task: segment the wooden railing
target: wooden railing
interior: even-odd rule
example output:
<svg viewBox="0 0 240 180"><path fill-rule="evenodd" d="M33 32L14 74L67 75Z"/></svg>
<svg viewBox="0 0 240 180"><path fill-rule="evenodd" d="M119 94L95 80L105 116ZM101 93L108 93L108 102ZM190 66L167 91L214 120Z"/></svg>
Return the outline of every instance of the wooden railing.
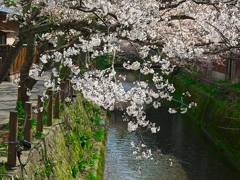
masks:
<svg viewBox="0 0 240 180"><path fill-rule="evenodd" d="M37 117L37 123L36 128L34 131L32 128L32 102L26 102L25 104L24 129L24 140L25 140L31 143L32 141L32 131L37 132L35 133L43 132L43 125L44 127L43 119L45 111L47 114L47 121L46 125L48 126L52 126L53 122L53 117L55 118L59 118L60 116L60 102L65 103L65 97L68 97L67 96L71 98L73 97L74 91L71 85L69 80L66 81L61 83L61 87L65 88L55 94L53 92L51 89L47 90L48 97L48 101L47 106L44 110L43 106L44 104L42 101L42 96L38 95L38 103L37 108L38 112ZM17 139L18 135L18 112L16 111L10 111L9 128L8 149L7 165L12 166L16 166L17 144L19 140ZM55 102L54 109L53 108L53 102Z"/></svg>

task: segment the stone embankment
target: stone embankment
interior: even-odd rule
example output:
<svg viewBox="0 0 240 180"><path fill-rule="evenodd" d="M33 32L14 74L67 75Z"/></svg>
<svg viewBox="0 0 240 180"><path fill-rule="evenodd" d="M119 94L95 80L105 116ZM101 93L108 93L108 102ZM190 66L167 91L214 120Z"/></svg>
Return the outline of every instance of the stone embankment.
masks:
<svg viewBox="0 0 240 180"><path fill-rule="evenodd" d="M66 108L59 121L54 125L52 127L44 128L44 135L43 137L32 142L32 148L29 150L24 150L21 158L23 163L26 163L24 174L25 179L37 180L52 179L50 180L93 179L101 179L103 173L105 146L105 127L101 125L102 118L106 118L104 112L101 113L99 107L85 100L81 97L78 97L70 107ZM15 170L9 171L7 172L12 175L17 179L21 179L22 176L20 167L15 168Z"/></svg>
<svg viewBox="0 0 240 180"><path fill-rule="evenodd" d="M188 111L189 114L195 121L204 131L216 144L219 148L222 151L234 162L236 166L240 167L240 128L240 103L239 98L235 97L233 100L232 94L233 90L226 91L222 91L222 88L212 87L204 83L198 79L192 78L188 78L192 76L181 73L173 78L174 83L177 90L176 96L184 92L188 91L191 93L191 97L185 99L187 103L193 102L197 102L197 107L192 109Z"/></svg>

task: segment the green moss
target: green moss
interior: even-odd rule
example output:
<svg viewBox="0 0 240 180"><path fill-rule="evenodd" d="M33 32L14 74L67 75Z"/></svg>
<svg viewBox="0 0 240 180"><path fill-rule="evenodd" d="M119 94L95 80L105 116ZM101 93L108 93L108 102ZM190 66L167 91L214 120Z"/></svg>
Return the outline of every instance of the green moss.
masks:
<svg viewBox="0 0 240 180"><path fill-rule="evenodd" d="M98 166L97 171L96 179L97 179L99 180L103 178L104 161L105 160L104 156L105 158L106 144L106 134L105 136L102 140L100 151L100 153L97 168Z"/></svg>

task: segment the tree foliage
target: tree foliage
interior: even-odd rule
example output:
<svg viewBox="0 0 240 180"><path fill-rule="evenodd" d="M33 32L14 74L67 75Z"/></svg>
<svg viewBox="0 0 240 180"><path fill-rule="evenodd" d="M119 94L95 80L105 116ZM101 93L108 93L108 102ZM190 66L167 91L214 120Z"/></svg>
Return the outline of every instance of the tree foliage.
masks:
<svg viewBox="0 0 240 180"><path fill-rule="evenodd" d="M152 104L156 108L160 107L163 100L173 101L172 94L175 90L174 86L163 76L172 72L176 65L185 65L189 62L193 62L197 60L214 60L220 63L227 59L239 59L240 17L239 13L240 1L236 0L181 0L171 1L149 0L145 1L141 0L77 0L18 0L14 1L5 1L5 6L10 6L11 12L7 16L6 21L16 20L20 22L20 31L8 53L7 58L0 70L0 83L4 78L24 41L28 43L28 53L21 72L21 79L13 82L24 88L28 95L36 79L47 71L51 73L51 78L46 79L44 84L47 88L51 88L55 91L61 90L59 83L65 77L71 78L72 87L76 90L81 91L85 98L94 102L105 109L126 108L126 115L124 120L129 120L129 116L133 118L128 127L129 132L135 130L140 126L146 127L154 133L161 129L148 121L143 108L145 104ZM114 61L123 50L121 46L121 39L128 43L128 49L138 52L139 61L132 59L123 63L123 67L129 70L138 70L144 75L152 74L153 88L143 81L136 81L134 87L127 91L123 87L122 82L126 77L116 78L116 72L114 68ZM97 69L93 60L100 59L107 56L110 68ZM39 57L39 62L32 65L33 56L35 44L43 49ZM190 108L195 107L196 103L184 104L181 99L179 109L183 114ZM161 73L157 73L153 68L154 64L158 66ZM177 108L170 108L169 113L177 113ZM53 45L51 51L45 47L49 43ZM191 96L187 91L183 96ZM31 64L33 69L29 72ZM124 103L129 106L123 107ZM63 71L60 69L68 69Z"/></svg>

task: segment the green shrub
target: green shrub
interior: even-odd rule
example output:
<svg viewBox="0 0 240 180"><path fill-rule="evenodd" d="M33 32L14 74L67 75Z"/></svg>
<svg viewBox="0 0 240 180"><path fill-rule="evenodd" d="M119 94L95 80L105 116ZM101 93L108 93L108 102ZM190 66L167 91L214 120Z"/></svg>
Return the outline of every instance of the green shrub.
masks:
<svg viewBox="0 0 240 180"><path fill-rule="evenodd" d="M20 125L24 124L25 111L23 107L22 101L17 101L16 104L16 111L18 112L19 124L22 124Z"/></svg>
<svg viewBox="0 0 240 180"><path fill-rule="evenodd" d="M75 166L73 166L72 169L72 177L75 178L76 178L79 172L78 168Z"/></svg>
<svg viewBox="0 0 240 180"><path fill-rule="evenodd" d="M89 171L87 175L84 179L85 180L97 180L92 171Z"/></svg>
<svg viewBox="0 0 240 180"><path fill-rule="evenodd" d="M3 162L4 163L0 163L0 179L3 179L4 176L3 175L7 172L6 167L5 165L7 164Z"/></svg>
<svg viewBox="0 0 240 180"><path fill-rule="evenodd" d="M83 133L79 132L78 134L79 138L79 141L82 147L88 147L90 138L89 136L85 136Z"/></svg>
<svg viewBox="0 0 240 180"><path fill-rule="evenodd" d="M44 135L43 132L37 131L39 132L37 132L32 136L37 139L38 138L42 137Z"/></svg>
<svg viewBox="0 0 240 180"><path fill-rule="evenodd" d="M79 171L83 171L81 170L85 169L86 165L85 167L86 162L81 158L82 159L78 160L77 164Z"/></svg>
<svg viewBox="0 0 240 180"><path fill-rule="evenodd" d="M105 130L103 128L99 128L101 129L98 129L95 133L94 139L99 142L101 141L105 134Z"/></svg>

